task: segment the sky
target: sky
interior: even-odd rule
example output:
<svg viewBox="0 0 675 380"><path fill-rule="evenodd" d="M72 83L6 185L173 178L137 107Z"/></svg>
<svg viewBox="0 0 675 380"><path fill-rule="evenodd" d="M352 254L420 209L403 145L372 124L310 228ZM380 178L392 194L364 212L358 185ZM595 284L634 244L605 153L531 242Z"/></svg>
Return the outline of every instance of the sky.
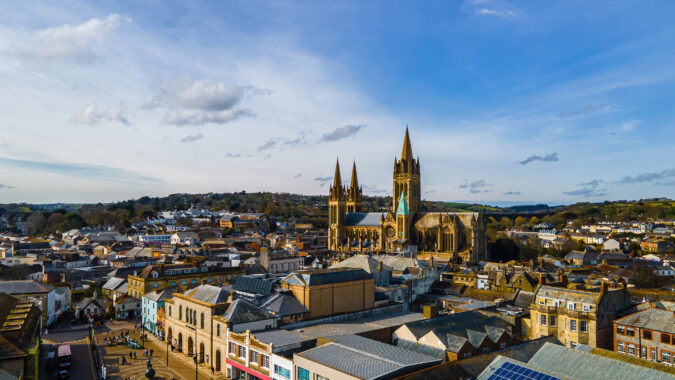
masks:
<svg viewBox="0 0 675 380"><path fill-rule="evenodd" d="M479 0L437 1L136 1L0 2L0 202L105 202L178 193L261 191L327 195L338 157L346 184L354 161L366 195L391 194L393 159L400 155L405 128L409 127L413 152L421 161L423 199L488 203L566 203L675 196L675 1L519 1Z"/></svg>

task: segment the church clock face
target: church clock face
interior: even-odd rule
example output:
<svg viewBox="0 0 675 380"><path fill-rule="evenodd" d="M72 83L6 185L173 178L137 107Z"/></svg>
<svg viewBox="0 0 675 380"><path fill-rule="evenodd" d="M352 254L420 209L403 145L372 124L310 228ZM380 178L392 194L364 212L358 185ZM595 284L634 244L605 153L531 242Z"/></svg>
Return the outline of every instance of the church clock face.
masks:
<svg viewBox="0 0 675 380"><path fill-rule="evenodd" d="M385 234L388 239L394 239L396 235L394 228L392 226L388 226L385 230Z"/></svg>

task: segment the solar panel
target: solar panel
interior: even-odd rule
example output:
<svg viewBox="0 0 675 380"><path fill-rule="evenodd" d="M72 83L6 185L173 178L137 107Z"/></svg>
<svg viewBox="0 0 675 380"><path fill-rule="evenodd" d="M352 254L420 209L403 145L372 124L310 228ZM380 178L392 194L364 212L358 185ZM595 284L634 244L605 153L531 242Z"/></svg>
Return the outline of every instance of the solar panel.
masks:
<svg viewBox="0 0 675 380"><path fill-rule="evenodd" d="M552 376L508 362L504 362L487 380L560 380L562 379Z"/></svg>

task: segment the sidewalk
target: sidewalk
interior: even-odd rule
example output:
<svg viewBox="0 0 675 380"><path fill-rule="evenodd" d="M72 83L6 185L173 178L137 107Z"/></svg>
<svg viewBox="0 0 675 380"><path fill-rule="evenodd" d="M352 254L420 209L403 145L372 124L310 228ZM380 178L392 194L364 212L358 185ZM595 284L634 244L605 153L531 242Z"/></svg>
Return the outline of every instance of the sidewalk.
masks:
<svg viewBox="0 0 675 380"><path fill-rule="evenodd" d="M195 364L192 358L182 353L169 351L169 368L174 371L180 374L183 379L195 379ZM153 358L159 361L164 367L166 364L166 342L160 340L148 332L147 333L148 340L145 341L145 349L153 349ZM203 363L199 365L199 379L207 379L222 380L229 379L223 374L216 373L212 375L210 367ZM115 321L109 325L110 329L114 331L121 330L128 330L132 337L138 339L139 334L132 323ZM103 338L107 334L103 334L98 337L101 342Z"/></svg>

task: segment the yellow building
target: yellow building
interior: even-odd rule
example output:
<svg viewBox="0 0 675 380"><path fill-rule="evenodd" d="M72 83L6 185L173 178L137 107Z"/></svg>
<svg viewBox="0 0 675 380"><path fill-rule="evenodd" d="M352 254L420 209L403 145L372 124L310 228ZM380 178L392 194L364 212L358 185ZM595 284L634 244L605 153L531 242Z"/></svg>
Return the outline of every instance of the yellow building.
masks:
<svg viewBox="0 0 675 380"><path fill-rule="evenodd" d="M461 258L465 261L487 260L486 239L483 222L482 214L471 212L424 212L422 208L419 159L413 157L409 135L407 127L400 159L394 159L393 182L393 200L392 209L387 212L364 212L362 190L358 183L356 167L354 162L349 188L343 185L340 174L339 161L336 165L334 181L329 191L329 212L328 249L336 251L346 251L375 252L390 251L405 245L415 245L421 255L429 255Z"/></svg>
<svg viewBox="0 0 675 380"><path fill-rule="evenodd" d="M295 297L309 312L309 319L365 310L373 308L375 291L374 278L362 269L340 268L317 270L306 270L293 273L281 281L281 287L291 291Z"/></svg>
<svg viewBox="0 0 675 380"><path fill-rule="evenodd" d="M139 275L128 275L128 295L139 299L147 293L160 289L171 287L177 287L183 290L203 284L211 284L216 285L233 282L234 278L245 273L243 269L237 267L229 268L211 268L195 266L195 264L186 264L164 265L161 264L144 267Z"/></svg>
<svg viewBox="0 0 675 380"><path fill-rule="evenodd" d="M530 306L530 318L528 322L523 321L527 327L527 336L531 339L536 339L544 336L553 335L562 343L568 347L573 347L580 343L594 347L611 349L612 345L613 322L619 312L631 306L630 296L624 284L623 288L615 289L609 288L607 283L603 283L600 287L577 289L571 289L566 287L547 285L543 280L534 293L533 302Z"/></svg>
<svg viewBox="0 0 675 380"><path fill-rule="evenodd" d="M476 288L477 279L477 275L473 270L469 269L464 269L454 272L446 272L442 273L443 281L449 282L453 284L459 284L467 286L469 288Z"/></svg>

